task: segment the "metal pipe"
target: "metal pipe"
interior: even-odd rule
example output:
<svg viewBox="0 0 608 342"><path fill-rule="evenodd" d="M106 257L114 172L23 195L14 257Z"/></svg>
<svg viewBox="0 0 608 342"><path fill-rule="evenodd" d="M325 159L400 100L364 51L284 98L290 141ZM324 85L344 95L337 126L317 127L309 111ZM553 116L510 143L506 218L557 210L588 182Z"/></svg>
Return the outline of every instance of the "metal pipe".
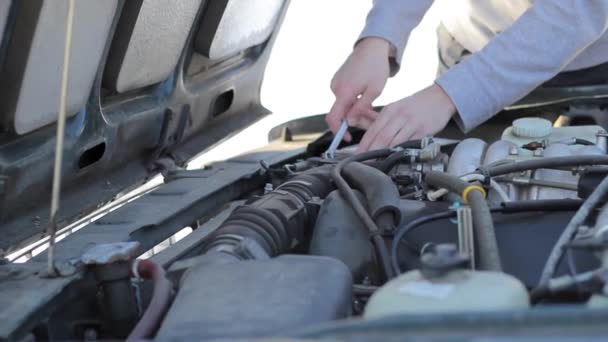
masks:
<svg viewBox="0 0 608 342"><path fill-rule="evenodd" d="M597 166L595 165L608 165L608 155L576 155L574 156L554 157L550 158L534 159L495 166L488 166L481 168L485 171L483 174L490 177L529 170L542 169L560 169L564 167Z"/></svg>
<svg viewBox="0 0 608 342"><path fill-rule="evenodd" d="M574 184L562 183L564 182L549 181L542 179L532 179L526 178L516 177L514 178L499 178L498 180L502 182L506 182L518 185L527 185L548 187L553 188L574 191L578 191L578 185Z"/></svg>
<svg viewBox="0 0 608 342"><path fill-rule="evenodd" d="M63 66L57 125L57 130L53 177L52 182L52 192L50 216L49 231L48 268L48 276L57 276L57 271L54 264L54 253L55 239L57 224L57 215L59 207L61 182L61 166L63 158L63 149L65 130L67 93L69 72L69 67L72 38L74 11L74 0L68 0L68 8L65 38Z"/></svg>

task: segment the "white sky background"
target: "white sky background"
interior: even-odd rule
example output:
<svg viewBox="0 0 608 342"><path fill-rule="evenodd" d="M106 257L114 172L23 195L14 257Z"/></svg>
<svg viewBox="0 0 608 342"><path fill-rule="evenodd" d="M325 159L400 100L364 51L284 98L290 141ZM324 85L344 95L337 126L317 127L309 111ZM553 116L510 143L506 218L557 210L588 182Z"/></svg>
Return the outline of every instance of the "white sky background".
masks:
<svg viewBox="0 0 608 342"><path fill-rule="evenodd" d="M267 132L273 127L295 118L328 112L334 99L329 87L330 81L336 71L352 50L353 45L364 25L366 15L372 4L372 0L292 0L278 37L275 43L265 76L262 92L262 102L273 114L219 145L190 164L190 168L196 168L213 161L225 159L267 144ZM447 0L437 0L420 25L412 34L402 62L401 70L397 76L389 80L384 92L374 105L381 105L392 102L411 94L433 82L437 66L436 31L441 11L450 9Z"/></svg>

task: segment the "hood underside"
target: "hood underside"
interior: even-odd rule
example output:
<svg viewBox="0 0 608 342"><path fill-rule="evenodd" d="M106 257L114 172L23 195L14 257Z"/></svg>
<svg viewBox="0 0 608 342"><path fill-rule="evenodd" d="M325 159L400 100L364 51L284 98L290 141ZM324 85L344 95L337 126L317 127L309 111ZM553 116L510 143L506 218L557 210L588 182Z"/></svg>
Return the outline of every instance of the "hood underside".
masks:
<svg viewBox="0 0 608 342"><path fill-rule="evenodd" d="M159 172L180 167L189 159L267 114L260 102L260 90L264 72L276 34L288 6L288 1L280 0L258 1L152 0L75 1L68 83L67 116L62 172L61 206L58 216L61 227L88 213ZM7 252L24 242L38 238L48 225L58 108L66 30L68 1L7 1L0 2L0 106L2 110L0 144L0 248Z"/></svg>

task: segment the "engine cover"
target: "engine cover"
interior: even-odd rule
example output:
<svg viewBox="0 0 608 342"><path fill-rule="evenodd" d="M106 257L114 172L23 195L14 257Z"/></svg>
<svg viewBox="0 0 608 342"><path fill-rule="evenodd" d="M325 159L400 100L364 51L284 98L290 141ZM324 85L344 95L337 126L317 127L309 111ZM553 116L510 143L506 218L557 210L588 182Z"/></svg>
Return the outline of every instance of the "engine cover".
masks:
<svg viewBox="0 0 608 342"><path fill-rule="evenodd" d="M202 262L193 267L185 274L177 297L162 325L157 339L198 341L218 338L259 337L274 336L311 325L347 317L351 310L352 280L349 269L340 261L327 257L286 255L267 260L245 261L234 262L214 259L214 255L205 255L211 262Z"/></svg>

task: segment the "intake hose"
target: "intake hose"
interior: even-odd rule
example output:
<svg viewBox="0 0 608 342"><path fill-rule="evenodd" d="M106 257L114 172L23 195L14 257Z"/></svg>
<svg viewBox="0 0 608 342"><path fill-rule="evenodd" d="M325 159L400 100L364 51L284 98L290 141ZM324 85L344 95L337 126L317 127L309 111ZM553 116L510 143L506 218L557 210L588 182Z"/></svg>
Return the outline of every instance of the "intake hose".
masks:
<svg viewBox="0 0 608 342"><path fill-rule="evenodd" d="M275 256L288 252L295 246L309 237L310 228L314 226L318 210L316 206L309 203L315 198L325 198L334 188L330 178L331 166L326 166L313 169L296 176L283 184L273 191L237 208L215 232L203 249L204 254L212 251L225 253L242 260L249 259L261 259Z"/></svg>
<svg viewBox="0 0 608 342"><path fill-rule="evenodd" d="M392 225L391 229L395 227L401 222L400 198L398 189L389 176L377 169L359 162L351 162L345 166L342 173L349 185L355 189L363 193L366 199L368 211L374 221L380 226L385 224Z"/></svg>
<svg viewBox="0 0 608 342"><path fill-rule="evenodd" d="M384 275L388 280L394 278L394 271L390 262L390 254L383 238L381 235L382 231L378 227L367 211L365 207L357 198L353 190L341 174L349 163L385 158L394 153L389 149L382 149L362 153L343 160L338 163L332 171L332 177L336 186L345 200L349 202L352 207L366 227L370 236L371 241L375 248L377 259L382 268Z"/></svg>
<svg viewBox="0 0 608 342"><path fill-rule="evenodd" d="M480 258L479 263L480 269L484 270L501 271L502 269L493 221L488 204L483 195L480 191L474 190L468 193L467 199L472 211L473 217L473 226L476 240ZM428 171L424 175L424 181L430 185L439 188L445 188L454 193L461 194L471 185L457 177L441 172Z"/></svg>

